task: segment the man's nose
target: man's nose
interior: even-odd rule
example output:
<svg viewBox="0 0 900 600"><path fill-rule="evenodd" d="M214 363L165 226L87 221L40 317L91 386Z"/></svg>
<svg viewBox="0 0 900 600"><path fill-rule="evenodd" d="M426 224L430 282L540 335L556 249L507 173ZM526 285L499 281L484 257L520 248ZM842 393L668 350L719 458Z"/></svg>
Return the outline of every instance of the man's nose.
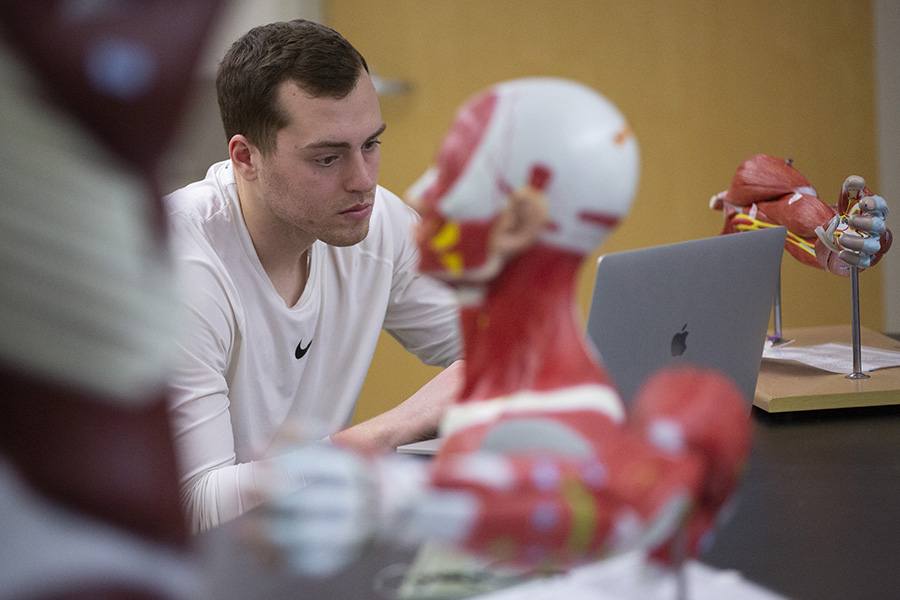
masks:
<svg viewBox="0 0 900 600"><path fill-rule="evenodd" d="M368 192L374 189L377 183L379 166L379 162L376 157L368 156L362 153L355 153L350 160L347 169L345 186L348 191Z"/></svg>

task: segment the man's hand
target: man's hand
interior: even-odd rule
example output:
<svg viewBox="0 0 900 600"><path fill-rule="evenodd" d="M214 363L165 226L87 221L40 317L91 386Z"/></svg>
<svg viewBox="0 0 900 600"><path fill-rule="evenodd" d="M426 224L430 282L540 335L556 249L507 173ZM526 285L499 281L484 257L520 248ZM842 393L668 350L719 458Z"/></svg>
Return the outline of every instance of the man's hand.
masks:
<svg viewBox="0 0 900 600"><path fill-rule="evenodd" d="M464 369L464 362L460 360L450 365L409 398L394 408L371 419L330 436L333 443L365 452L391 452L398 446L435 437L445 411L458 397L463 385Z"/></svg>

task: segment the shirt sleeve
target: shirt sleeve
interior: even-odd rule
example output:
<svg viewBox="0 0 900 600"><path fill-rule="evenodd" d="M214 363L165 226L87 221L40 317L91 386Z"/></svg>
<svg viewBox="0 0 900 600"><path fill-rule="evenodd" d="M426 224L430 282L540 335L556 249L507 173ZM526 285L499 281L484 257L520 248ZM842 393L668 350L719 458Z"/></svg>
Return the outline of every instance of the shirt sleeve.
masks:
<svg viewBox="0 0 900 600"><path fill-rule="evenodd" d="M203 531L240 515L259 504L262 478L279 470L263 472L265 460L237 464L229 400L229 388L225 376L238 328L235 313L229 302L228 280L221 275L225 271L215 266L215 258L204 253L189 225L177 224L178 269L187 321L178 339L177 361L170 380L170 420L179 460L181 500L192 532Z"/></svg>

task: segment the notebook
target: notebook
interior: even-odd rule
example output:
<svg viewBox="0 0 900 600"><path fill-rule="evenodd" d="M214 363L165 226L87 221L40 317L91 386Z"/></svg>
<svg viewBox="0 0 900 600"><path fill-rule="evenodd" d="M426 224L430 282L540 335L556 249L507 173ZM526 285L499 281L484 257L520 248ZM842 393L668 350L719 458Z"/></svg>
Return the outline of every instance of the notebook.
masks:
<svg viewBox="0 0 900 600"><path fill-rule="evenodd" d="M671 365L693 365L714 368L731 377L746 396L748 409L752 404L780 269L786 233L782 226L608 254L599 257L587 326L587 336L600 353L604 364L628 406L644 381L660 368Z"/></svg>

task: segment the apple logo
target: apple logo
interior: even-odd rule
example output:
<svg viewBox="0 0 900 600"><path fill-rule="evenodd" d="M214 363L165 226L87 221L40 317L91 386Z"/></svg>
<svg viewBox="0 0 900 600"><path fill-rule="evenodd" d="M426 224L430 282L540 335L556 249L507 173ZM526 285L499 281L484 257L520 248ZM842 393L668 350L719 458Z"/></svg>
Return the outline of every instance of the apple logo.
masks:
<svg viewBox="0 0 900 600"><path fill-rule="evenodd" d="M671 343L671 353L673 357L681 356L686 351L686 339L688 335L687 324L685 324L680 331L673 336Z"/></svg>

